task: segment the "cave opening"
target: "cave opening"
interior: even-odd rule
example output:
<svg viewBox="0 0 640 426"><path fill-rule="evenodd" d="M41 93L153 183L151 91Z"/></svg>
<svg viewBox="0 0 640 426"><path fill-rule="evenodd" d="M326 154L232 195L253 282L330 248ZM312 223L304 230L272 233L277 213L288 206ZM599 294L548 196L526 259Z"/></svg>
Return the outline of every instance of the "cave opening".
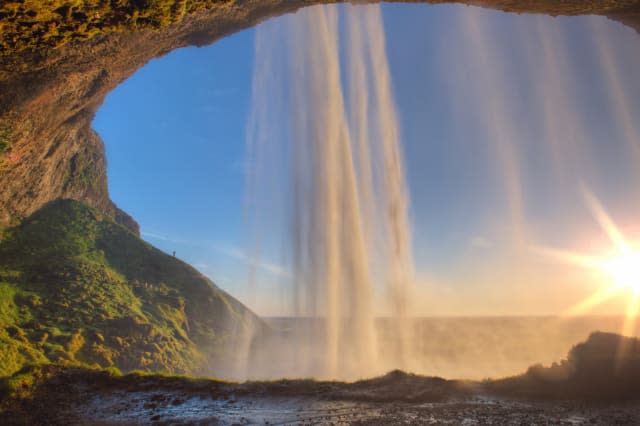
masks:
<svg viewBox="0 0 640 426"><path fill-rule="evenodd" d="M410 192L417 285L415 316L553 316L562 314L598 289L602 277L591 272L574 273L576 269L528 251L523 262L515 248L525 239L527 247L596 248L609 244L584 200L582 186L604 204L627 236L638 237L640 230L632 218L638 217L638 164L635 158L639 133L640 87L634 80L640 65L637 33L605 18L517 15L462 6L386 5L382 6L391 74L396 97ZM263 316L291 316L288 270L291 253L281 253L286 213L279 204L267 212L270 234L259 258L245 251L243 188L249 163L245 157L246 119L250 108L254 29L249 29L204 48L183 48L151 62L111 93L99 111L93 125L106 143L109 183L112 199L141 222L143 238L185 260ZM497 372L488 363L478 368L481 356L469 347L460 351L476 361L468 370L460 370L464 364L420 366L421 372L446 371L451 378L511 374L534 362L553 360L594 327L591 323L572 328L547 347L533 338L526 358L504 363ZM624 293L597 308L595 313L614 316L624 309ZM507 346L516 327L542 328L539 322L506 327L498 340ZM599 321L599 328L619 330L619 317ZM246 279L252 269L259 271L261 286L251 287ZM482 336L482 326L464 324L465 333ZM273 179L271 197L285 197L273 188L283 188L281 180Z"/></svg>

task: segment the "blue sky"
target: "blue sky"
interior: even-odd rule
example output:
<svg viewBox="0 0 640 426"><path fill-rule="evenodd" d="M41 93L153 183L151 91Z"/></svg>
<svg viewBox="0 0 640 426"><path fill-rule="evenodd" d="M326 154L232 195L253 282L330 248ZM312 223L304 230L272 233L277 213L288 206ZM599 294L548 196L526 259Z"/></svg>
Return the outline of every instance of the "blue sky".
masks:
<svg viewBox="0 0 640 426"><path fill-rule="evenodd" d="M513 285L514 272L503 267L512 249L505 223L509 217L502 170L492 139L501 131L516 139L525 218L538 243L573 247L606 243L575 190L575 181L586 183L630 233L637 233L639 208L633 188L639 163L632 161L626 143L639 133L634 121L640 123L639 36L627 28L603 19L535 17L500 13L459 6L383 5L387 47L400 121L412 207L415 262L425 301L419 310L421 314L557 313L587 290L574 283L566 285L572 289L549 301L548 295L560 282L556 277L527 298ZM244 255L243 212L246 122L249 110L253 67L254 29L246 30L206 47L180 49L150 62L108 96L93 124L106 143L111 199L139 221L144 239L192 264L229 292L264 314L282 313L286 289L277 284L287 277L278 253L264 253L259 265L265 288L261 291L246 286L248 265L253 261ZM555 170L545 143L554 138L576 141L586 148L563 153L562 170ZM558 273L533 262L528 268ZM472 32L467 25L468 21L479 24ZM491 112L500 118L488 124ZM533 274L538 281L542 273Z"/></svg>

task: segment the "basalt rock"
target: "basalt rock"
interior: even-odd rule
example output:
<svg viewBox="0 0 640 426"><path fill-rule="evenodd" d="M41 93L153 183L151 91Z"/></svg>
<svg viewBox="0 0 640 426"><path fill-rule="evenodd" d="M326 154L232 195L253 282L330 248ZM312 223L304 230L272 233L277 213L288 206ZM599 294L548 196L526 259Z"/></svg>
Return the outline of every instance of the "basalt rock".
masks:
<svg viewBox="0 0 640 426"><path fill-rule="evenodd" d="M103 143L91 127L92 118L107 94L149 60L184 46L202 46L271 17L294 11L298 8L323 2L319 0L155 0L120 0L112 2L9 0L0 4L0 229L18 222L51 200L65 198L81 200L138 233L138 227L134 220L115 206L109 197ZM511 12L559 15L595 14L608 16L640 31L640 0L587 1L583 0L471 0L450 2L472 4ZM445 0L433 0L425 3L445 3Z"/></svg>

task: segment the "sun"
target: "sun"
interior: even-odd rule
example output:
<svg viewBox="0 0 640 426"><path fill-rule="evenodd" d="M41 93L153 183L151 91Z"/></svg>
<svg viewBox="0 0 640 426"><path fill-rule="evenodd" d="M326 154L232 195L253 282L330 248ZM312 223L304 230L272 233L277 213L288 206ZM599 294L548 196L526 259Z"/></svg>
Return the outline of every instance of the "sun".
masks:
<svg viewBox="0 0 640 426"><path fill-rule="evenodd" d="M603 262L602 269L609 275L610 275L615 285L622 289L627 289L633 292L636 296L640 294L640 251L632 251L627 253L623 253L613 258Z"/></svg>
<svg viewBox="0 0 640 426"><path fill-rule="evenodd" d="M619 294L626 292L628 296L627 299L626 318L621 334L627 335L634 334L635 322L640 310L640 246L631 242L628 238L624 236L598 200L585 188L583 192L586 201L595 218L610 239L613 246L606 254L595 256L581 253L547 248L541 249L544 253L562 261L593 270L601 274L606 282L599 290L572 308L568 313L573 314L581 314Z"/></svg>

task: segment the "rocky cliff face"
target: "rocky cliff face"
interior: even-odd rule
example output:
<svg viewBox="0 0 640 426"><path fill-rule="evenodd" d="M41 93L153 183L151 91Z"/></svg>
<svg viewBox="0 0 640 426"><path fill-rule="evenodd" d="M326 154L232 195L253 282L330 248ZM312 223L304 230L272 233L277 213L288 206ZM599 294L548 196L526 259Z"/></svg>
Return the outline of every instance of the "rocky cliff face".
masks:
<svg viewBox="0 0 640 426"><path fill-rule="evenodd" d="M151 59L183 46L209 44L220 38L255 24L262 20L323 1L317 0L200 0L188 2L184 0L122 0L107 2L9 0L0 5L0 228L17 222L49 201L59 198L70 198L84 201L137 232L136 222L116 207L109 198L103 144L99 137L91 128L91 120L107 93ZM471 0L461 2L514 12L532 12L556 15L596 14L605 15L640 30L640 0L610 0L606 2L578 0ZM444 0L427 1L444 4Z"/></svg>

